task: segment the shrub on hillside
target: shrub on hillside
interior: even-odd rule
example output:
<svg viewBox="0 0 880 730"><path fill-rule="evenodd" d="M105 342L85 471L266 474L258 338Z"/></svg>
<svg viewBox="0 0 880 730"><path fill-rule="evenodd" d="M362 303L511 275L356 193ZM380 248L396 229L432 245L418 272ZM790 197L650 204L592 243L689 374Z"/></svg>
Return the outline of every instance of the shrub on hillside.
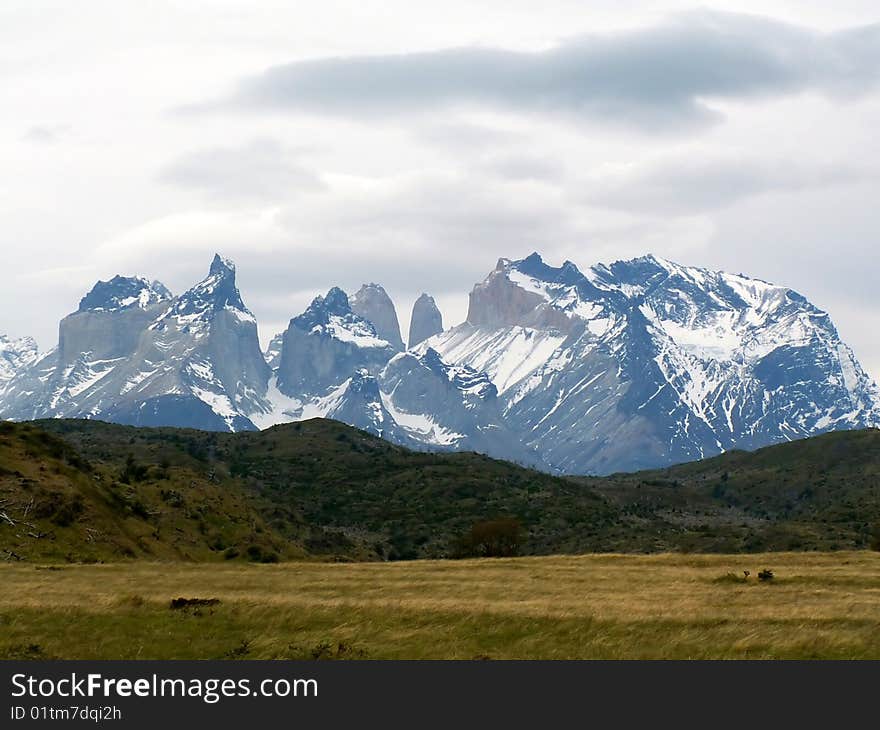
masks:
<svg viewBox="0 0 880 730"><path fill-rule="evenodd" d="M129 454L126 459L125 465L120 474L119 481L125 484L132 484L143 480L147 477L148 467L143 465L137 464L132 454Z"/></svg>
<svg viewBox="0 0 880 730"><path fill-rule="evenodd" d="M462 557L510 557L518 554L523 540L523 530L519 521L513 518L501 518L493 520L479 522L473 525L469 533L460 540L456 553Z"/></svg>
<svg viewBox="0 0 880 730"><path fill-rule="evenodd" d="M875 551L880 551L880 523L877 523L874 527L871 538L870 543L870 548Z"/></svg>

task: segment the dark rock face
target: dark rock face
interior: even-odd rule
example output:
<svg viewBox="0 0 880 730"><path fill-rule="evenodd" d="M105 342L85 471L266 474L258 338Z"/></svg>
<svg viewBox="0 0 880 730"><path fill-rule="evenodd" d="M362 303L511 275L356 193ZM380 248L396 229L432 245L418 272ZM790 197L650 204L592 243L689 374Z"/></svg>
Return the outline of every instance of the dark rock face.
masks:
<svg viewBox="0 0 880 730"><path fill-rule="evenodd" d="M338 385L360 369L375 374L396 352L388 341L380 337L372 323L353 312L346 293L334 286L325 297L318 296L304 313L292 319L284 335L277 373L278 390L287 395L295 396L323 394L327 389Z"/></svg>
<svg viewBox="0 0 880 730"><path fill-rule="evenodd" d="M80 302L78 312L117 312L121 310L135 308L146 309L157 303L171 299L171 293L164 285L157 281L153 282L137 277L125 277L118 275L107 281L99 281L93 288Z"/></svg>
<svg viewBox="0 0 880 730"><path fill-rule="evenodd" d="M281 352L283 347L283 332L274 336L264 352L264 358L271 369L275 370L280 363Z"/></svg>
<svg viewBox="0 0 880 730"><path fill-rule="evenodd" d="M400 327L395 307L391 299L381 285L371 283L363 285L350 299L351 310L356 314L372 323L378 336L386 341L398 351L404 349L400 333Z"/></svg>
<svg viewBox="0 0 880 730"><path fill-rule="evenodd" d="M496 388L485 373L460 365L452 365L444 361L436 350L428 348L421 352L405 352L394 357L378 376L384 404L410 440L423 448L474 451L544 469L550 468L535 450L524 446L522 440L509 429L502 415Z"/></svg>
<svg viewBox="0 0 880 730"><path fill-rule="evenodd" d="M103 416L107 421L139 427L168 427L189 428L208 431L239 431L256 430L255 426L247 419L242 416L235 416L231 422L219 415L206 402L191 396L163 395L148 399L140 403L123 405L109 410Z"/></svg>
<svg viewBox="0 0 880 730"><path fill-rule="evenodd" d="M433 298L423 292L414 304L410 324L408 343L408 347L412 349L427 339L443 331L442 316Z"/></svg>

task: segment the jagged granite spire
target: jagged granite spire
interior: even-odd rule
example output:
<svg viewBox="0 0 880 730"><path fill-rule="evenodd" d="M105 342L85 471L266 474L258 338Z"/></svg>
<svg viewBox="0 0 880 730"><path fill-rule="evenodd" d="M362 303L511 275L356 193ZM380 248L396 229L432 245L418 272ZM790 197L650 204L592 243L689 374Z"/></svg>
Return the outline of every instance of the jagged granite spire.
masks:
<svg viewBox="0 0 880 730"><path fill-rule="evenodd" d="M414 304L410 324L408 342L408 347L411 349L430 337L443 331L442 315L433 298L423 292Z"/></svg>
<svg viewBox="0 0 880 730"><path fill-rule="evenodd" d="M169 314L180 316L207 315L225 309L230 309L248 316L255 322L253 316L244 304L236 284L236 272L234 263L216 253L210 267L208 276L179 297Z"/></svg>
<svg viewBox="0 0 880 730"><path fill-rule="evenodd" d="M365 284L350 298L351 310L373 324L379 337L387 341L398 351L405 349L400 334L400 327L395 307L392 300L382 286L374 283Z"/></svg>

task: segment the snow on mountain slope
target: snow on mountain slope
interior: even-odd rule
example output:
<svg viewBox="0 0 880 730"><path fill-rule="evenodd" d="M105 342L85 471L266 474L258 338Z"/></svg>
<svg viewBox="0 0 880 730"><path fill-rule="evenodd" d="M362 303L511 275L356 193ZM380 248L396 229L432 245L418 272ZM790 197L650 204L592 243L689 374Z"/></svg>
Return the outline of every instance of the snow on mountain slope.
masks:
<svg viewBox="0 0 880 730"><path fill-rule="evenodd" d="M504 393L548 360L566 338L561 332L523 327L517 325L501 328L480 328L466 322L425 341L416 351L422 352L429 348L435 349L448 361L465 365L488 374L500 393Z"/></svg>
<svg viewBox="0 0 880 730"><path fill-rule="evenodd" d="M36 342L31 337L25 337L18 339L12 339L4 335L0 335L0 389L19 372L28 367L38 358L38 350Z"/></svg>
<svg viewBox="0 0 880 730"><path fill-rule="evenodd" d="M293 318L283 336L281 352L277 368L277 388L285 395L306 398L323 395L329 388L337 386L362 368L376 374L397 351L392 345L379 337L372 323L353 312L346 293L334 286L325 296L316 297L305 312Z"/></svg>
<svg viewBox="0 0 880 730"><path fill-rule="evenodd" d="M270 372L260 352L255 319L244 305L235 284L235 270L231 262L216 256L207 277L181 296L172 299L166 288L140 279L116 277L109 282L99 282L82 301L78 310L64 319L60 325L59 346L16 376L8 385L0 403L0 410L5 418L77 417L102 419L137 425L174 425L223 430L253 428L247 414L269 410L265 396Z"/></svg>
<svg viewBox="0 0 880 730"><path fill-rule="evenodd" d="M397 355L385 367L378 378L384 403L388 411L413 441L429 448L470 450L535 466L547 467L533 449L524 446L520 438L510 431L502 415L497 390L486 373L461 365L452 365L444 361L437 351L430 347Z"/></svg>
<svg viewBox="0 0 880 730"><path fill-rule="evenodd" d="M157 281L152 282L141 277L123 277L118 275L107 281L99 281L87 295L81 300L78 311L105 312L113 312L135 307L142 309L147 309L159 302L171 299L172 295L164 285Z"/></svg>
<svg viewBox="0 0 880 730"><path fill-rule="evenodd" d="M682 266L652 256L590 268L584 275L570 261L555 269L534 255L520 261L503 260L472 293L468 322L427 341L448 361L485 369L501 392L508 424L558 469L569 471L605 471L653 466L708 456L729 448L749 448L838 428L855 428L880 424L880 394L837 333L828 316L792 290L745 277Z"/></svg>
<svg viewBox="0 0 880 730"><path fill-rule="evenodd" d="M380 337L374 324L355 311L345 292L333 287L326 296L317 296L303 314L293 318L281 341L279 354L273 356L276 375L269 383L268 398L272 405L270 412L253 416L253 423L262 428L279 422L317 417L336 418L411 448L468 449L538 465L541 459L508 430L501 417L496 388L486 374L470 367L446 363L435 350L425 347L399 354L393 344Z"/></svg>
<svg viewBox="0 0 880 730"><path fill-rule="evenodd" d="M403 350L404 346L401 338L399 322L394 304L383 287L379 284L372 283L363 285L355 294L350 297L350 305L353 312L372 324L379 338L390 344L397 350Z"/></svg>
<svg viewBox="0 0 880 730"><path fill-rule="evenodd" d="M175 425L217 430L241 430L315 417L336 418L412 448L473 450L555 471L592 474L653 467L709 456L731 448L750 448L827 431L880 425L880 392L838 334L829 316L793 290L748 277L684 266L650 256L580 270L572 261L553 268L535 254L521 260L504 259L471 291L467 321L440 333L440 315L429 297L422 297L410 351L401 352L394 304L378 284L365 285L352 299L335 286L315 301L260 353L256 321L237 291L233 264L216 255L206 278L176 298L158 282L118 276L96 285L60 324L58 347L39 357L33 341L0 339L0 416L7 418L86 417L143 425Z"/></svg>
<svg viewBox="0 0 880 730"><path fill-rule="evenodd" d="M275 335L269 343L264 353L264 358L269 366L274 370L279 365L283 343L283 332Z"/></svg>

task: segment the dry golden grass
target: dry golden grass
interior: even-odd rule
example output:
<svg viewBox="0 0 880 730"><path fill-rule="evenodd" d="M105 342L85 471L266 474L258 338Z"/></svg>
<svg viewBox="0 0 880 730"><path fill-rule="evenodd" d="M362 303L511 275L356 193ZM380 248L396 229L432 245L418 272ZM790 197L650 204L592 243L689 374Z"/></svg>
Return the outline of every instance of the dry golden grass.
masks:
<svg viewBox="0 0 880 730"><path fill-rule="evenodd" d="M311 657L434 658L880 658L880 553L861 552L753 555L601 555L461 561L341 564L291 563L273 565L161 564L135 563L44 568L21 564L0 566L0 657L127 658L306 658ZM169 601L177 596L221 599L219 607L197 611L171 611ZM772 568L776 577L765 584L755 578L761 568ZM744 570L752 571L748 580L738 580Z"/></svg>

